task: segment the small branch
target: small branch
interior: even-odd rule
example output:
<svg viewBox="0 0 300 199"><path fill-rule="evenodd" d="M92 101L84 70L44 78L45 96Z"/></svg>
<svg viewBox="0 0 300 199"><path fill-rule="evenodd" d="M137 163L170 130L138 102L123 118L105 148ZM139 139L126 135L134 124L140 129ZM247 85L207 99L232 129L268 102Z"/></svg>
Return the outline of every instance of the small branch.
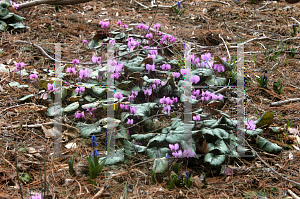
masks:
<svg viewBox="0 0 300 199"><path fill-rule="evenodd" d="M261 161L272 171L283 179L290 182L295 184L300 185L300 183L289 179L283 176L274 169L261 158L258 154L251 146L246 139L245 139L241 136L237 136L239 137L245 141L245 142L252 151L254 151L254 152Z"/></svg>
<svg viewBox="0 0 300 199"><path fill-rule="evenodd" d="M272 103L271 106L277 106L291 102L300 101L300 98L292 98L294 99L290 99L282 101Z"/></svg>
<svg viewBox="0 0 300 199"><path fill-rule="evenodd" d="M219 38L221 38L226 48L228 56L229 60L228 58L230 64L231 61L231 58L230 53L228 49L227 45L222 36L219 34Z"/></svg>
<svg viewBox="0 0 300 199"><path fill-rule="evenodd" d="M72 5L81 3L85 3L90 1L92 0L36 0L34 1L26 2L19 5L18 9L16 10L20 10L22 9L31 7L43 4L52 5Z"/></svg>
<svg viewBox="0 0 300 199"><path fill-rule="evenodd" d="M300 197L299 197L289 189L287 190L290 195L291 195L293 199L300 199Z"/></svg>

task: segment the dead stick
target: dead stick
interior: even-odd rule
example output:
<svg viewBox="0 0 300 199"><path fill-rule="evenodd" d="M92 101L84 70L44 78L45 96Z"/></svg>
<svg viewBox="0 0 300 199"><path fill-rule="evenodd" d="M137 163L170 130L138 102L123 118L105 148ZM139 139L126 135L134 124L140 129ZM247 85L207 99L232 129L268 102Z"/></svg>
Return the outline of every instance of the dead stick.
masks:
<svg viewBox="0 0 300 199"><path fill-rule="evenodd" d="M54 5L72 5L81 3L85 3L90 1L92 0L38 0L34 1L27 2L20 4L17 10L20 10L26 8L43 4Z"/></svg>
<svg viewBox="0 0 300 199"><path fill-rule="evenodd" d="M300 98L292 98L294 99L290 99L282 101L272 103L271 106L277 106L291 102L300 101Z"/></svg>

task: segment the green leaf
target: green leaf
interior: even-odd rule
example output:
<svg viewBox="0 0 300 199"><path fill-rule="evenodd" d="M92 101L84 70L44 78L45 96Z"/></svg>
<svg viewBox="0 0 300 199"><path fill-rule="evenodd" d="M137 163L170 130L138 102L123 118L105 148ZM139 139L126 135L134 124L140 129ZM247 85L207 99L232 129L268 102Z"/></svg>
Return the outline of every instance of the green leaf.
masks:
<svg viewBox="0 0 300 199"><path fill-rule="evenodd" d="M98 97L101 97L106 94L106 89L105 88L101 88L96 86L91 88L93 89L92 90L94 94Z"/></svg>
<svg viewBox="0 0 300 199"><path fill-rule="evenodd" d="M281 151L282 149L282 147L278 146L279 145L273 143L266 139L260 136L258 136L256 140L256 144L258 147L259 148L269 153L271 153L275 154Z"/></svg>
<svg viewBox="0 0 300 199"><path fill-rule="evenodd" d="M84 138L86 138L92 135L93 134L97 134L101 133L101 126L100 126L102 121L100 120L95 123L93 124L87 124L80 122L77 123L76 128L78 128L80 131L81 136Z"/></svg>
<svg viewBox="0 0 300 199"><path fill-rule="evenodd" d="M159 134L149 140L147 147L160 146L167 141L166 140L167 135L165 134Z"/></svg>
<svg viewBox="0 0 300 199"><path fill-rule="evenodd" d="M145 134L135 134L130 136L137 141L145 141L150 139L156 135L155 133L149 133Z"/></svg>
<svg viewBox="0 0 300 199"><path fill-rule="evenodd" d="M162 174L166 172L168 169L169 164L167 159L164 156L163 158L159 158L154 160L153 169L154 173L158 174L156 173L158 173Z"/></svg>
<svg viewBox="0 0 300 199"><path fill-rule="evenodd" d="M228 154L230 152L228 147L224 141L219 139L219 140L216 141L214 145L213 143L208 143L207 146L209 148L209 152L213 152L214 153L213 151L217 150L220 152L217 154Z"/></svg>
<svg viewBox="0 0 300 199"><path fill-rule="evenodd" d="M216 128L212 130L214 135L216 136L220 139L228 139L229 137L229 135L224 129Z"/></svg>
<svg viewBox="0 0 300 199"><path fill-rule="evenodd" d="M29 94L31 95L27 95L19 99L21 101L25 101L30 98L36 96L33 94Z"/></svg>
<svg viewBox="0 0 300 199"><path fill-rule="evenodd" d="M283 89L283 85L282 84L279 90L278 91L279 96L281 94Z"/></svg>
<svg viewBox="0 0 300 199"><path fill-rule="evenodd" d="M58 105L53 105L55 106L52 106L48 108L46 113L48 117L49 116L52 117L59 114L59 112L60 114L62 110L63 113L63 108L62 107ZM61 109L61 110L60 112L59 109Z"/></svg>
<svg viewBox="0 0 300 199"><path fill-rule="evenodd" d="M246 137L247 136L256 137L258 135L263 133L263 129L258 129L258 128L254 130L247 130L249 129L245 130Z"/></svg>
<svg viewBox="0 0 300 199"><path fill-rule="evenodd" d="M100 158L99 160L101 163L101 161L105 160L105 165L114 165L120 162L124 162L124 154L122 150L117 150L114 154L108 155L110 156Z"/></svg>
<svg viewBox="0 0 300 199"><path fill-rule="evenodd" d="M24 20L25 18L15 14L9 19L12 20L13 23L20 22Z"/></svg>
<svg viewBox="0 0 300 199"><path fill-rule="evenodd" d="M75 102L71 104L64 108L64 112L69 112L77 110L79 107L79 102Z"/></svg>
<svg viewBox="0 0 300 199"><path fill-rule="evenodd" d="M217 120L212 119L210 120L204 120L203 123L205 127L210 127L214 125L217 121Z"/></svg>
<svg viewBox="0 0 300 199"><path fill-rule="evenodd" d="M273 122L274 117L273 114L268 111L264 113L262 117L261 117L256 121L253 123L256 124L256 128L258 128L264 126L268 126L272 124Z"/></svg>
<svg viewBox="0 0 300 199"><path fill-rule="evenodd" d="M225 86L227 81L226 78L221 77L217 77L214 75L212 75L206 79L205 82L207 85L214 86Z"/></svg>
<svg viewBox="0 0 300 199"><path fill-rule="evenodd" d="M212 153L207 153L204 158L204 162L208 163L213 166L219 166L225 162L226 156L224 155L216 155Z"/></svg>
<svg viewBox="0 0 300 199"><path fill-rule="evenodd" d="M123 32L122 32L118 34L113 38L117 40L125 38L126 34Z"/></svg>
<svg viewBox="0 0 300 199"><path fill-rule="evenodd" d="M6 16L9 12L7 8L4 8L0 6L0 17L2 17Z"/></svg>
<svg viewBox="0 0 300 199"><path fill-rule="evenodd" d="M0 19L4 19L2 20L7 19L13 16L15 14L11 12L8 13L8 14L2 17L0 17Z"/></svg>
<svg viewBox="0 0 300 199"><path fill-rule="evenodd" d="M95 39L93 39L88 43L88 47L91 49L95 48L96 49L102 47L103 40L94 38Z"/></svg>
<svg viewBox="0 0 300 199"><path fill-rule="evenodd" d="M29 183L31 178L30 175L28 173L24 173L24 175L19 177L24 181L28 183L28 181Z"/></svg>
<svg viewBox="0 0 300 199"><path fill-rule="evenodd" d="M148 148L147 151L147 157L150 159L161 158L165 157L166 153L169 153L170 151L170 149L168 148L161 148L157 149L157 147L153 147L155 148Z"/></svg>
<svg viewBox="0 0 300 199"><path fill-rule="evenodd" d="M22 23L14 23L12 24L8 24L8 25L13 27L15 29L21 28L25 28L25 25Z"/></svg>
<svg viewBox="0 0 300 199"><path fill-rule="evenodd" d="M3 0L1 1L0 2L0 8L3 7L3 8L7 8L11 6L11 4L9 0Z"/></svg>

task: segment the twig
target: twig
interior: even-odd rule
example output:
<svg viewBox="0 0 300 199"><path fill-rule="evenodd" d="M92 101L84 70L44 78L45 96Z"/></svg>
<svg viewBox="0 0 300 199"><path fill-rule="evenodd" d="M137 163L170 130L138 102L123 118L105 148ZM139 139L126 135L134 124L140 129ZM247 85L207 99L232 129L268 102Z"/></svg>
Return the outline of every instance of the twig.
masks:
<svg viewBox="0 0 300 199"><path fill-rule="evenodd" d="M77 194L78 196L82 195L82 189L80 184L76 179L74 180L78 183L79 187L80 191L79 189L79 194Z"/></svg>
<svg viewBox="0 0 300 199"><path fill-rule="evenodd" d="M291 102L300 101L300 98L292 98L294 99L290 99L282 101L272 103L271 106L277 106Z"/></svg>
<svg viewBox="0 0 300 199"><path fill-rule="evenodd" d="M251 146L245 138L239 135L237 136L239 137L245 141L245 142L248 146L257 156L268 168L283 179L290 182L295 184L300 185L300 183L289 179L283 176L274 169L261 158L258 154Z"/></svg>
<svg viewBox="0 0 300 199"><path fill-rule="evenodd" d="M226 43L221 35L219 33L219 38L221 38L226 48L229 59L229 62L231 62L231 57Z"/></svg>
<svg viewBox="0 0 300 199"><path fill-rule="evenodd" d="M267 1L264 6L261 7L256 10L261 10L262 9L268 5L272 3L268 1Z"/></svg>
<svg viewBox="0 0 300 199"><path fill-rule="evenodd" d="M289 189L287 190L290 195L291 195L293 199L300 199L300 197L299 197Z"/></svg>
<svg viewBox="0 0 300 199"><path fill-rule="evenodd" d="M97 199L101 197L105 189L105 187L102 187L93 197L93 199Z"/></svg>
<svg viewBox="0 0 300 199"><path fill-rule="evenodd" d="M289 17L294 20L300 25L300 22L293 17Z"/></svg>
<svg viewBox="0 0 300 199"><path fill-rule="evenodd" d="M135 2L141 6L147 9L149 9L149 7L144 5L141 3L135 0L133 1Z"/></svg>
<svg viewBox="0 0 300 199"><path fill-rule="evenodd" d="M19 5L18 9L16 10L20 10L26 8L43 4L54 5L72 5L81 3L85 3L90 1L92 0L36 0L34 1L26 2Z"/></svg>
<svg viewBox="0 0 300 199"><path fill-rule="evenodd" d="M0 110L0 115L3 111L4 112L12 108L17 108L18 107L30 105L34 105L41 108L46 108L46 107L41 105L37 105L33 103L24 103L26 104L22 104L9 107L1 111Z"/></svg>

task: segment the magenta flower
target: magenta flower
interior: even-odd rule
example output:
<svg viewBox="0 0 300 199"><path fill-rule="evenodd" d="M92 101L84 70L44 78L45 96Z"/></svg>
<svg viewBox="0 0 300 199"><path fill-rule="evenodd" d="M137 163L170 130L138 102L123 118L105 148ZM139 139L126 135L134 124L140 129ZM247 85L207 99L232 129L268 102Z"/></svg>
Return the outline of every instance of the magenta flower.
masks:
<svg viewBox="0 0 300 199"><path fill-rule="evenodd" d="M162 44L167 40L168 36L167 35L163 35L161 39L160 44Z"/></svg>
<svg viewBox="0 0 300 199"><path fill-rule="evenodd" d="M152 87L154 91L157 87L156 84L153 84Z"/></svg>
<svg viewBox="0 0 300 199"><path fill-rule="evenodd" d="M92 56L92 62L95 63L101 64L101 57Z"/></svg>
<svg viewBox="0 0 300 199"><path fill-rule="evenodd" d="M177 103L178 102L178 98L176 97L174 98L173 96L172 99L173 103Z"/></svg>
<svg viewBox="0 0 300 199"><path fill-rule="evenodd" d="M75 74L76 72L75 71L75 67L68 67L66 70L67 72L71 74Z"/></svg>
<svg viewBox="0 0 300 199"><path fill-rule="evenodd" d="M177 142L175 145L169 144L169 147L171 151L177 151L179 149L179 145Z"/></svg>
<svg viewBox="0 0 300 199"><path fill-rule="evenodd" d="M86 44L88 44L88 41L84 39L81 41Z"/></svg>
<svg viewBox="0 0 300 199"><path fill-rule="evenodd" d="M85 77L89 78L90 76L90 72L92 71L88 70L84 70L82 68L79 72L79 78L82 79L84 78L82 77Z"/></svg>
<svg viewBox="0 0 300 199"><path fill-rule="evenodd" d="M163 64L162 66L162 70L166 70L171 69L171 65L169 64Z"/></svg>
<svg viewBox="0 0 300 199"><path fill-rule="evenodd" d="M109 44L115 44L117 42L115 40L111 40L110 39Z"/></svg>
<svg viewBox="0 0 300 199"><path fill-rule="evenodd" d="M200 77L196 75L197 76L194 76L189 79L190 81L191 82L195 84L196 84L200 81Z"/></svg>
<svg viewBox="0 0 300 199"><path fill-rule="evenodd" d="M28 199L42 199L42 194L41 193L39 194L36 193L35 196L32 196Z"/></svg>
<svg viewBox="0 0 300 199"><path fill-rule="evenodd" d="M118 20L117 25L121 26L122 22L120 20L119 22Z"/></svg>
<svg viewBox="0 0 300 199"><path fill-rule="evenodd" d="M137 109L135 106L134 107L130 107L130 114L135 114Z"/></svg>
<svg viewBox="0 0 300 199"><path fill-rule="evenodd" d="M177 151L179 152L173 152L172 155L177 158L180 158L182 155L182 150Z"/></svg>
<svg viewBox="0 0 300 199"><path fill-rule="evenodd" d="M47 89L50 90L55 91L55 87L53 82L53 84L48 83L47 85Z"/></svg>
<svg viewBox="0 0 300 199"><path fill-rule="evenodd" d="M206 54L201 55L201 59L207 62L208 62L211 57L211 54L210 53L206 53Z"/></svg>
<svg viewBox="0 0 300 199"><path fill-rule="evenodd" d="M153 64L154 65L146 64L146 68L148 71L149 74L150 72L151 71L155 71L155 65Z"/></svg>
<svg viewBox="0 0 300 199"><path fill-rule="evenodd" d="M163 104L167 103L166 102L166 97L164 95L164 97L160 99L160 103Z"/></svg>
<svg viewBox="0 0 300 199"><path fill-rule="evenodd" d="M193 116L193 120L198 121L200 121L201 118L200 115L195 115L197 116Z"/></svg>
<svg viewBox="0 0 300 199"><path fill-rule="evenodd" d="M132 93L128 98L129 101L133 101L134 97L134 95Z"/></svg>
<svg viewBox="0 0 300 199"><path fill-rule="evenodd" d="M120 108L123 109L125 108L125 104L120 104Z"/></svg>
<svg viewBox="0 0 300 199"><path fill-rule="evenodd" d="M84 112L83 110L80 114L78 111L75 113L75 118L84 118L85 117Z"/></svg>
<svg viewBox="0 0 300 199"><path fill-rule="evenodd" d="M157 30L161 27L160 23L158 23L154 25L153 28Z"/></svg>
<svg viewBox="0 0 300 199"><path fill-rule="evenodd" d="M79 64L79 60L77 59L73 59L72 62L74 65Z"/></svg>
<svg viewBox="0 0 300 199"><path fill-rule="evenodd" d="M152 89L151 88L143 90L144 91L144 95L146 95L150 96L152 93Z"/></svg>
<svg viewBox="0 0 300 199"><path fill-rule="evenodd" d="M153 38L153 34L152 33L148 33L147 35L146 33L146 38Z"/></svg>
<svg viewBox="0 0 300 199"><path fill-rule="evenodd" d="M165 84L165 82L163 81L161 81L161 86L164 86Z"/></svg>
<svg viewBox="0 0 300 199"><path fill-rule="evenodd" d="M248 130L255 130L256 129L256 125L255 125L253 120L252 120L245 122L245 126L246 125Z"/></svg>
<svg viewBox="0 0 300 199"><path fill-rule="evenodd" d="M169 116L170 114L171 106L169 105L166 106L162 109L168 113Z"/></svg>
<svg viewBox="0 0 300 199"><path fill-rule="evenodd" d="M170 43L174 43L175 42L175 38L173 36L169 36L168 39Z"/></svg>
<svg viewBox="0 0 300 199"><path fill-rule="evenodd" d="M133 124L133 119L128 119L127 124Z"/></svg>
<svg viewBox="0 0 300 199"><path fill-rule="evenodd" d="M193 90L191 94L195 96L201 95L200 94L200 90L195 90L194 88L194 92Z"/></svg>
<svg viewBox="0 0 300 199"><path fill-rule="evenodd" d="M180 73L183 75L188 75L190 71L190 69L180 69Z"/></svg>
<svg viewBox="0 0 300 199"><path fill-rule="evenodd" d="M135 97L136 96L138 95L138 91L132 91L132 93Z"/></svg>
<svg viewBox="0 0 300 199"><path fill-rule="evenodd" d="M125 29L129 28L128 27L127 23L126 25L125 23L122 27Z"/></svg>
<svg viewBox="0 0 300 199"><path fill-rule="evenodd" d="M211 92L208 91L204 92L202 90L202 95L201 100L204 101L209 101L210 100L212 96Z"/></svg>
<svg viewBox="0 0 300 199"><path fill-rule="evenodd" d="M180 77L180 73L178 72L173 72L173 74L175 78L179 78Z"/></svg>
<svg viewBox="0 0 300 199"><path fill-rule="evenodd" d="M114 97L119 100L123 98L123 97L122 93L118 92L120 93L116 93L115 92Z"/></svg>
<svg viewBox="0 0 300 199"><path fill-rule="evenodd" d="M104 21L106 22L100 21L99 23L101 26L101 28L108 28L108 27L110 23L109 21Z"/></svg>
<svg viewBox="0 0 300 199"><path fill-rule="evenodd" d="M78 87L74 90L78 93L82 93L81 92L85 91L85 87Z"/></svg>
<svg viewBox="0 0 300 199"><path fill-rule="evenodd" d="M146 58L151 57L153 61L156 59L156 55L154 55L148 54L148 57Z"/></svg>
<svg viewBox="0 0 300 199"><path fill-rule="evenodd" d="M38 75L34 73L32 75L31 73L29 77L31 78L29 79L34 79L38 78Z"/></svg>
<svg viewBox="0 0 300 199"><path fill-rule="evenodd" d="M25 65L25 63L23 62L18 62L20 63L16 63L16 67L19 68L19 69L24 67Z"/></svg>
<svg viewBox="0 0 300 199"><path fill-rule="evenodd" d="M94 117L96 116L93 115L93 111L95 110L95 108L91 108L91 111L87 106L86 108L87 110L90 114L91 115Z"/></svg>
<svg viewBox="0 0 300 199"><path fill-rule="evenodd" d="M192 157L194 157L195 153L193 153L192 149L189 148L189 149L183 151L183 156L187 158Z"/></svg>

